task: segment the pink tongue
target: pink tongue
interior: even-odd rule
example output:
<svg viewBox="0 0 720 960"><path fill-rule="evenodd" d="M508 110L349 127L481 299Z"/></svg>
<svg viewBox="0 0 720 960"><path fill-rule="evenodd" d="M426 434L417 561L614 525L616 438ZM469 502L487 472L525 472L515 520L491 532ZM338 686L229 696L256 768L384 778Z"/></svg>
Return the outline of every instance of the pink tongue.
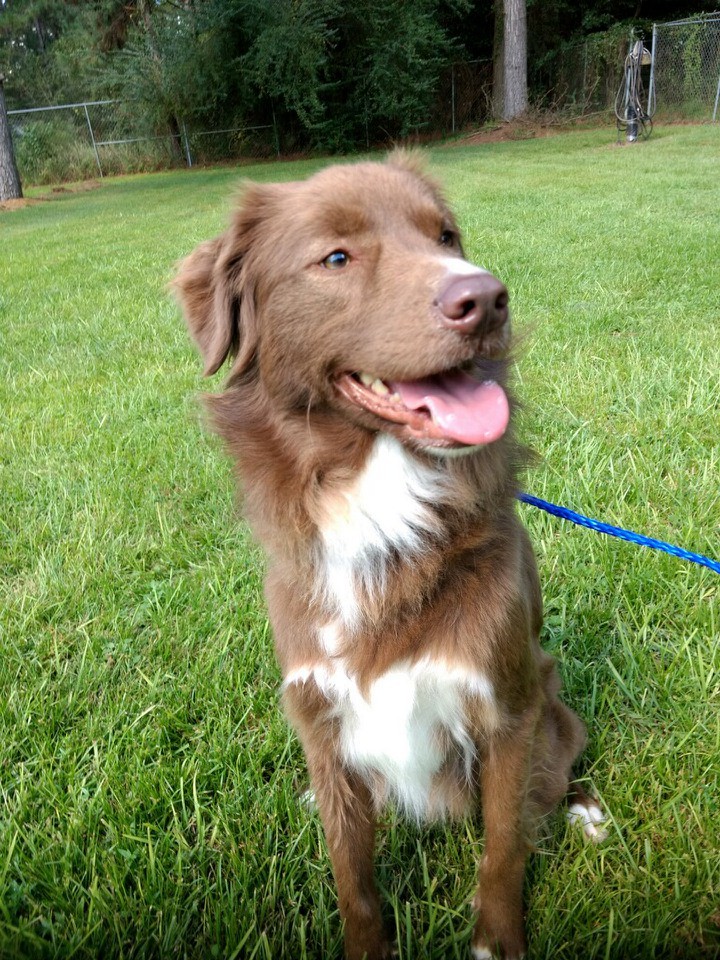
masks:
<svg viewBox="0 0 720 960"><path fill-rule="evenodd" d="M440 374L412 381L388 383L391 389L399 394L404 405L413 411L424 407L429 411L433 422L442 432L444 437L468 444L488 444L500 438L506 431L509 421L509 405L505 390L494 381L478 382L464 372L454 371L447 374Z"/></svg>

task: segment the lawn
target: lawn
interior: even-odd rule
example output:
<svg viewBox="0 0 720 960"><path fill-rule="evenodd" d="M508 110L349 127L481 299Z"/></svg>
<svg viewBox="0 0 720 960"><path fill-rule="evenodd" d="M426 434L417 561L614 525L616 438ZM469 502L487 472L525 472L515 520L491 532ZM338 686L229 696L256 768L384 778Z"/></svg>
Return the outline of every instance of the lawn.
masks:
<svg viewBox="0 0 720 960"><path fill-rule="evenodd" d="M109 179L98 188L0 214L0 958L338 958L341 954L338 917L319 821L299 800L306 781L302 754L278 708L279 677L262 600L262 559L234 510L231 472L217 442L200 428L201 364L164 289L177 259L223 227L241 174L263 180L304 177L324 160ZM508 282L521 341L516 382L524 401L519 430L540 457L524 481L529 492L717 558L720 553L720 218L717 181L720 126L659 128L649 142L618 148L612 128L521 142L434 148L427 158L458 211L469 255ZM570 526L522 505L537 550L546 597L545 645L559 660L568 702L586 719L590 734L582 770L612 814L609 840L591 848L559 817L529 865L527 891L530 958L628 960L640 958L708 958L720 956L720 578L709 570ZM403 960L469 957L470 898L483 830L472 822L415 830L387 816L378 843L378 875Z"/></svg>

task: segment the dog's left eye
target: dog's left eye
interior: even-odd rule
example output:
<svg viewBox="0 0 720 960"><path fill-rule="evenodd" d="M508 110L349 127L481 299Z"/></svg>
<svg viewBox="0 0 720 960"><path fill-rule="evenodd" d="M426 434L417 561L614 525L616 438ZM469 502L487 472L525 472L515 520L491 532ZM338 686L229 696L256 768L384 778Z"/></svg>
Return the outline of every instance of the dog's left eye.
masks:
<svg viewBox="0 0 720 960"><path fill-rule="evenodd" d="M439 241L440 245L445 246L451 247L455 244L456 238L455 234L449 230L445 230L440 234Z"/></svg>
<svg viewBox="0 0 720 960"><path fill-rule="evenodd" d="M323 266L331 270L344 268L350 262L350 257L348 253L342 250L336 250L329 254L322 262Z"/></svg>

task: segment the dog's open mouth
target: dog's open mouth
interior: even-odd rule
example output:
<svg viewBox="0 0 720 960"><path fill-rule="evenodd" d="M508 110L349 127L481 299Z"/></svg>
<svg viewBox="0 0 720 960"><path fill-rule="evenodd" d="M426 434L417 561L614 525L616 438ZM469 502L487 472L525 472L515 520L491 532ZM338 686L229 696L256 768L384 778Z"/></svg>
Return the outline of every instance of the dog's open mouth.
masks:
<svg viewBox="0 0 720 960"><path fill-rule="evenodd" d="M363 372L342 375L337 381L338 388L345 398L387 421L403 426L408 437L425 444L439 446L471 446L489 444L503 436L507 429L510 416L509 403L504 389L493 380L479 381L460 368L455 369L414 380L403 381L385 380Z"/></svg>

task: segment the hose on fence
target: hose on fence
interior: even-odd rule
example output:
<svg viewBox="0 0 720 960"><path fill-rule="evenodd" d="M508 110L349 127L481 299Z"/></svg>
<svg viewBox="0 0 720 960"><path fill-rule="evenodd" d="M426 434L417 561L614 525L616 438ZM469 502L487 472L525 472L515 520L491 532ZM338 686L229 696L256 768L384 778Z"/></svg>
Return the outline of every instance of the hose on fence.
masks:
<svg viewBox="0 0 720 960"><path fill-rule="evenodd" d="M635 142L640 134L646 140L652 132L652 118L643 105L645 97L641 74L642 64L650 62L650 53L644 46L641 39L633 44L625 60L624 77L615 99L615 113L617 122L618 136L625 129L628 142Z"/></svg>

